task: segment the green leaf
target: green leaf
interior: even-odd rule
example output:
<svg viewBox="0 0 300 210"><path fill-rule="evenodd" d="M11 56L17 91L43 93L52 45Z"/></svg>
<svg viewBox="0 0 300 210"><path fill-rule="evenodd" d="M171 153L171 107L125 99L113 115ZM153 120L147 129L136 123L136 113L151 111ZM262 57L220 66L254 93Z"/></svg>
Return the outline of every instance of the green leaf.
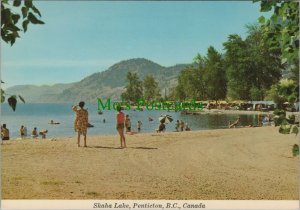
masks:
<svg viewBox="0 0 300 210"><path fill-rule="evenodd" d="M32 5L32 0L25 0L25 6L28 8L32 8L33 4Z"/></svg>
<svg viewBox="0 0 300 210"><path fill-rule="evenodd" d="M15 25L17 23L20 18L20 15L16 14L13 14L15 15L11 15L13 16L11 17Z"/></svg>
<svg viewBox="0 0 300 210"><path fill-rule="evenodd" d="M22 11L23 18L27 17L28 11L29 10L25 7L22 7L21 11Z"/></svg>
<svg viewBox="0 0 300 210"><path fill-rule="evenodd" d="M2 104L5 100L5 94L4 90L1 89L1 102Z"/></svg>
<svg viewBox="0 0 300 210"><path fill-rule="evenodd" d="M292 151L293 153L294 158L295 156L299 155L299 145L295 144L294 143Z"/></svg>
<svg viewBox="0 0 300 210"><path fill-rule="evenodd" d="M13 5L13 6L17 7L21 5L21 0L14 0Z"/></svg>
<svg viewBox="0 0 300 210"><path fill-rule="evenodd" d="M44 22L40 20L39 20L30 12L29 11L28 17L29 21L34 24L44 24Z"/></svg>
<svg viewBox="0 0 300 210"><path fill-rule="evenodd" d="M41 14L38 9L34 6L33 5L32 10L36 13L41 17Z"/></svg>
<svg viewBox="0 0 300 210"><path fill-rule="evenodd" d="M290 134L291 126L291 125L284 124L286 125L284 125L282 124L279 129L279 133L284 134Z"/></svg>
<svg viewBox="0 0 300 210"><path fill-rule="evenodd" d="M29 20L24 20L26 21L23 21L22 25L25 33L27 31L27 27L29 23Z"/></svg>
<svg viewBox="0 0 300 210"><path fill-rule="evenodd" d="M272 2L266 1L262 1L261 4L261 10L259 11L263 12L267 12L271 10L274 3Z"/></svg>
<svg viewBox="0 0 300 210"><path fill-rule="evenodd" d="M25 102L24 98L20 95L19 96L20 99L24 104Z"/></svg>
<svg viewBox="0 0 300 210"><path fill-rule="evenodd" d="M15 111L17 102L16 96L14 95L8 98L8 102L9 106L14 110L12 111Z"/></svg>
<svg viewBox="0 0 300 210"><path fill-rule="evenodd" d="M259 23L264 24L265 22L265 17L264 16L260 16L258 20L259 20Z"/></svg>
<svg viewBox="0 0 300 210"><path fill-rule="evenodd" d="M297 135L299 131L298 127L296 125L294 126L293 126L291 134L292 133L293 133Z"/></svg>
<svg viewBox="0 0 300 210"><path fill-rule="evenodd" d="M1 79L1 83L5 83L2 81Z"/></svg>

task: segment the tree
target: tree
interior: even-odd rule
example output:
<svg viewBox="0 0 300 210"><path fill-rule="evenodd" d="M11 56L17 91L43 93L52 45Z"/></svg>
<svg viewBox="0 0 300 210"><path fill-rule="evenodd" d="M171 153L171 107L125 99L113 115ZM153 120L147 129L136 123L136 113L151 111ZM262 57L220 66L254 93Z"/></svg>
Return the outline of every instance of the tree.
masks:
<svg viewBox="0 0 300 210"><path fill-rule="evenodd" d="M191 65L183 70L184 71L181 71L178 77L178 84L176 87L176 98L183 100L191 99L195 98L196 99L200 99L203 94L204 90L202 89L203 83L203 74L202 76L200 70Z"/></svg>
<svg viewBox="0 0 300 210"><path fill-rule="evenodd" d="M157 83L152 75L147 75L144 79L143 83L144 91L144 96L145 100L149 101L160 100L161 98L160 90L158 85L158 81Z"/></svg>
<svg viewBox="0 0 300 210"><path fill-rule="evenodd" d="M16 39L20 37L19 33L21 30L18 25L19 25L19 20L22 20L22 27L25 33L27 30L29 23L36 24L44 24L44 22L38 19L35 15L36 14L41 18L41 14L37 8L33 5L32 0L27 0L23 1L19 0L10 1L6 0L1 0L1 39L7 43L11 43L11 47L15 43ZM17 95L7 95L1 87L1 104L5 101L6 96L11 96L7 100L12 109L15 111L17 102ZM25 100L19 95L19 99L25 104ZM9 2L13 2L13 5L10 5ZM5 83L2 80L1 83ZM20 12L15 12L17 10ZM22 13L22 18L21 16Z"/></svg>
<svg viewBox="0 0 300 210"><path fill-rule="evenodd" d="M125 100L129 100L131 102L135 102L138 100L136 99L142 98L143 94L143 88L142 81L140 81L138 76L137 73L134 73L128 72L127 77L127 85L125 86L126 90L126 91L121 94L121 97L125 99Z"/></svg>
<svg viewBox="0 0 300 210"><path fill-rule="evenodd" d="M263 100L265 96L265 92L274 84L278 82L281 76L281 71L283 67L280 60L281 53L278 48L272 48L266 44L263 38L262 28L258 25L254 24L246 26L248 30L248 36L244 41L239 35L230 35L227 42L223 44L226 50L225 57L225 62L227 70L228 88L228 97L233 99L254 100Z"/></svg>
<svg viewBox="0 0 300 210"><path fill-rule="evenodd" d="M247 48L251 62L249 62L250 73L249 78L252 82L252 86L250 90L250 100L264 100L266 90L270 89L270 87L278 82L281 76L281 70L285 67L281 63L281 58L280 60L281 53L279 48L272 48L267 44L263 38L263 34L261 26L256 24L245 25L248 30L248 36L245 40L248 46Z"/></svg>
<svg viewBox="0 0 300 210"><path fill-rule="evenodd" d="M236 34L231 34L233 35L229 35L227 42L223 43L223 45L226 51L225 56L225 61L227 81L227 94L228 98L233 99L240 99L245 100L249 99L249 91L251 87L251 83L249 83L249 79L247 79L250 73L248 68L249 64L249 60L248 55L246 50L247 48L247 44L240 36Z"/></svg>
<svg viewBox="0 0 300 210"><path fill-rule="evenodd" d="M224 65L223 66L223 61L221 56L211 45L208 49L207 53L207 57L205 59L205 63L204 80L206 85L207 97L208 99L215 100L225 99L226 98L227 84Z"/></svg>

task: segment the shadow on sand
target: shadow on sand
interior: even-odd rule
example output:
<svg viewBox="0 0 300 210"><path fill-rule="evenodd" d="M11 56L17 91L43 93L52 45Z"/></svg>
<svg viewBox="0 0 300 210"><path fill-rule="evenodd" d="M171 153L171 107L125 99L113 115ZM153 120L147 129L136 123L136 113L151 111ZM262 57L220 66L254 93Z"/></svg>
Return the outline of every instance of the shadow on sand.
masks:
<svg viewBox="0 0 300 210"><path fill-rule="evenodd" d="M102 146L88 146L88 148L93 148L108 149L143 149L148 150L157 149L159 148L145 147L128 147L124 148L116 147Z"/></svg>

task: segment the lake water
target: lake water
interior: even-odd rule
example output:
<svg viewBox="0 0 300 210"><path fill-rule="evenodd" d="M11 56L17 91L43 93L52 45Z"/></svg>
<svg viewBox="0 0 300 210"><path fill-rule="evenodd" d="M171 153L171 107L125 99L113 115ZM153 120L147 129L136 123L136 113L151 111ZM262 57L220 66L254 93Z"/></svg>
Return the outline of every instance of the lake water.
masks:
<svg viewBox="0 0 300 210"><path fill-rule="evenodd" d="M27 104L18 103L15 113L7 104L1 104L1 124L6 123L10 131L11 138L19 137L19 130L22 124L26 126L29 134L31 134L32 128L37 127L38 131L43 129L47 129L48 133L47 137L59 137L57 136L71 137L75 136L74 128L73 126L75 115L71 108L72 104ZM188 123L189 127L193 130L204 130L228 128L228 120L235 121L238 115L222 114L185 115L184 115L179 112L155 111L150 111L146 110L142 111L123 111L130 116L133 131L137 131L136 124L139 119L143 122L141 132L154 132L160 123L158 119L161 114L168 114L172 116L174 120L172 123L166 125L167 131L175 131L175 124L177 119ZM98 115L97 104L87 104L86 106L89 112L89 122L95 126L95 127L88 129L88 134L96 135L109 134L116 134L115 123L115 119L116 111L112 110L110 111L104 110L102 115ZM257 124L257 115L243 115L239 114L241 121L241 125ZM49 124L50 120L61 123L58 125L53 125ZM150 122L148 121L148 117L155 119ZM103 119L105 119L106 123L103 123Z"/></svg>

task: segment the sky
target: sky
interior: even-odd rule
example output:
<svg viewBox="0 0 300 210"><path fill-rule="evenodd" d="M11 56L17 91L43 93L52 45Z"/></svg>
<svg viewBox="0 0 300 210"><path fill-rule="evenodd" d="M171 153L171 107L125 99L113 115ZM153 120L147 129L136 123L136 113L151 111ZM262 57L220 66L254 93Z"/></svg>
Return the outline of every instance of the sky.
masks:
<svg viewBox="0 0 300 210"><path fill-rule="evenodd" d="M213 45L218 51L223 52L222 43L226 41L229 34L238 34L246 38L246 30L245 25L257 22L258 17L265 14L259 12L260 5L251 1L213 1L209 2L191 1L187 2L173 1L111 1L33 1L42 14L42 20L46 23L42 25L29 25L27 33L21 33L21 37L12 47L5 43L1 42L1 79L5 82L4 89L15 85L32 84L38 85L76 82L93 73L105 70L115 63L132 58L146 58L164 66L171 66L182 63L191 63L198 52L205 56L208 47Z"/></svg>

